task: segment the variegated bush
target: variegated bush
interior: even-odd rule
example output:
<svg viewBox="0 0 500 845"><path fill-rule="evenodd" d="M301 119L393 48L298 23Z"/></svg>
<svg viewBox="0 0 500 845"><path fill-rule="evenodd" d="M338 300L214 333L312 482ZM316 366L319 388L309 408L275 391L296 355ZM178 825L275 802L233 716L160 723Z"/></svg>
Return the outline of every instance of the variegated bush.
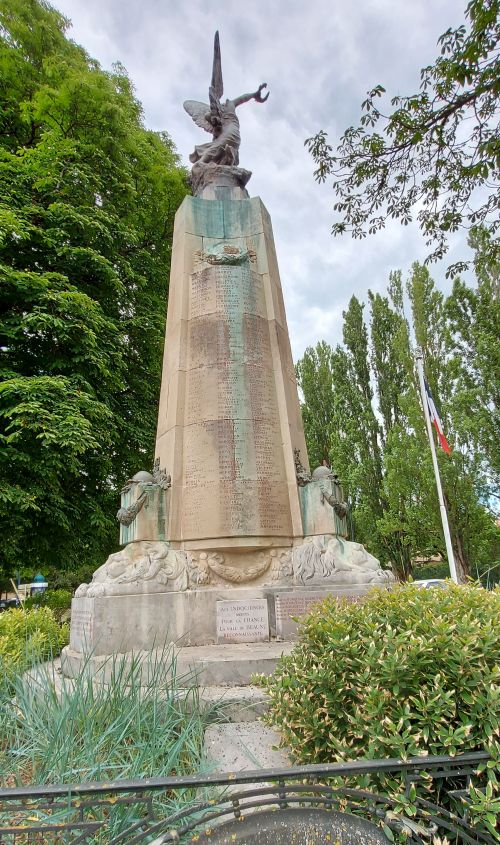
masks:
<svg viewBox="0 0 500 845"><path fill-rule="evenodd" d="M268 720L279 729L297 761L308 763L330 762L363 758L409 757L415 755L454 754L468 750L498 749L500 706L500 590L490 592L476 585L456 586L451 583L447 589L420 589L412 585L374 591L363 603L351 604L330 598L315 608L302 624L299 641L290 656L282 658L273 676L261 679L271 698Z"/></svg>
<svg viewBox="0 0 500 845"><path fill-rule="evenodd" d="M14 673L20 673L35 663L39 662L58 655L62 647L68 642L69 634L68 624L63 625L59 624L52 609L48 607L27 609L10 609L0 615L0 684Z"/></svg>

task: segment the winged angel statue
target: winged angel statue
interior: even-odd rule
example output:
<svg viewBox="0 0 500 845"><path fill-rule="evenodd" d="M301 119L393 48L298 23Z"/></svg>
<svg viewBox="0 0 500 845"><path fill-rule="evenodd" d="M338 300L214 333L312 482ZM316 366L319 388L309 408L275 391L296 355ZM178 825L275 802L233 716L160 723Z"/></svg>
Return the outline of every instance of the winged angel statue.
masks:
<svg viewBox="0 0 500 845"><path fill-rule="evenodd" d="M224 179L223 184L236 184L244 187L251 175L248 171L238 168L239 160L240 132L236 108L252 99L260 103L266 102L269 93L262 97L262 91L267 87L267 83L261 84L256 92L242 95L232 100L228 99L222 104L223 86L219 33L215 33L212 77L209 93L209 105L193 100L184 101L184 107L195 123L213 136L213 141L196 146L194 151L190 156L190 160L193 164L192 173L192 182L195 193L201 192L205 185L219 180L222 175L231 177L228 181Z"/></svg>

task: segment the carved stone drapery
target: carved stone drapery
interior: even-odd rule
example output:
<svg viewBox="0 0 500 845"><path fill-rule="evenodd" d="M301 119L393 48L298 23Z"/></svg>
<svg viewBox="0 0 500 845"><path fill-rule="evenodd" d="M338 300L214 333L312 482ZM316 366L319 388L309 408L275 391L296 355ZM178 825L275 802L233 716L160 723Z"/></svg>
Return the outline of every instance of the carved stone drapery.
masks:
<svg viewBox="0 0 500 845"><path fill-rule="evenodd" d="M344 540L339 537L318 536L311 538L306 538L303 543L295 547L281 557L279 583L292 583L297 586L323 586L333 584L345 585L366 584L385 586L395 581L391 571L382 569L378 560L365 549L361 544Z"/></svg>
<svg viewBox="0 0 500 845"><path fill-rule="evenodd" d="M74 597L97 597L102 596L186 590L188 586L188 556L186 552L171 549L167 542L138 541L130 543L118 552L110 555L104 565L97 569L90 583L79 585Z"/></svg>

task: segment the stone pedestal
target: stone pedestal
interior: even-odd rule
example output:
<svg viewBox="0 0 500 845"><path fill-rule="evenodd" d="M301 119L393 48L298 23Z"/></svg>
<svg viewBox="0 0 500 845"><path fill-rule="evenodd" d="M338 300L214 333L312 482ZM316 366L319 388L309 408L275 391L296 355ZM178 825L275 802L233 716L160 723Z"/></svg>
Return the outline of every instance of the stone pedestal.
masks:
<svg viewBox="0 0 500 845"><path fill-rule="evenodd" d="M311 605L330 595L357 599L367 593L369 585L355 585L296 587L226 588L88 597L73 598L70 647L73 651L93 654L98 656L160 648L167 642L174 642L179 646L190 646L267 641L271 638L293 639L296 631L294 617L304 615Z"/></svg>
<svg viewBox="0 0 500 845"><path fill-rule="evenodd" d="M347 537L347 522L339 487L331 477L313 479L310 483L299 488L301 509L305 536L332 535Z"/></svg>
<svg viewBox="0 0 500 845"><path fill-rule="evenodd" d="M130 522L120 523L120 544L125 545L129 543L145 540L156 541L165 541L165 528L167 520L169 491L150 483L137 483L131 485L130 489L122 494L122 509L133 513L137 509L137 513Z"/></svg>
<svg viewBox="0 0 500 845"><path fill-rule="evenodd" d="M70 644L62 652L62 664L64 673L74 677L84 665L94 673L102 671L112 673L112 656L121 655L127 660L134 654L142 656L147 676L147 655L151 652L153 662L161 658L161 653L166 644L174 643L182 657L184 672L191 666L198 670L209 658L208 646L214 648L210 662L214 663L204 681L230 685L250 682L251 673L271 671L283 648L278 643L296 639L300 618L329 594L350 601L361 601L369 589L368 584L317 587L267 586L256 588L228 588L88 597L73 598ZM239 654L237 677L231 667L234 654ZM272 665L266 660L267 647ZM249 649L238 653L238 646ZM165 661L171 661L167 651Z"/></svg>

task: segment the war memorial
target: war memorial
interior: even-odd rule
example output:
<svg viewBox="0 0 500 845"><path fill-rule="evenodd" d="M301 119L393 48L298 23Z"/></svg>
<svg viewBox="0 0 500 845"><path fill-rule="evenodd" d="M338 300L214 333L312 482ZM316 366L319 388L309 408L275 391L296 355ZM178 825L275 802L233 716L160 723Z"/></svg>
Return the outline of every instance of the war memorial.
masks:
<svg viewBox="0 0 500 845"><path fill-rule="evenodd" d="M166 644L175 643L183 666L198 668L205 683L247 684L253 671L271 669L285 642L294 638L298 617L329 592L355 601L374 585L388 585L393 577L361 545L347 539L347 506L339 479L326 465L310 472L270 215L259 197L250 198L246 187L252 173L239 166L240 135L237 109L246 102L265 103L264 84L255 92L224 101L219 41L216 34L209 104L188 100L183 105L198 126L213 136L211 141L197 146L191 156L193 196L187 196L176 214L154 468L136 473L123 487L119 514L121 551L111 555L95 573L90 584L81 584L73 598L70 643L61 656L64 673L75 675L84 663L97 673L112 654L158 654Z"/></svg>

